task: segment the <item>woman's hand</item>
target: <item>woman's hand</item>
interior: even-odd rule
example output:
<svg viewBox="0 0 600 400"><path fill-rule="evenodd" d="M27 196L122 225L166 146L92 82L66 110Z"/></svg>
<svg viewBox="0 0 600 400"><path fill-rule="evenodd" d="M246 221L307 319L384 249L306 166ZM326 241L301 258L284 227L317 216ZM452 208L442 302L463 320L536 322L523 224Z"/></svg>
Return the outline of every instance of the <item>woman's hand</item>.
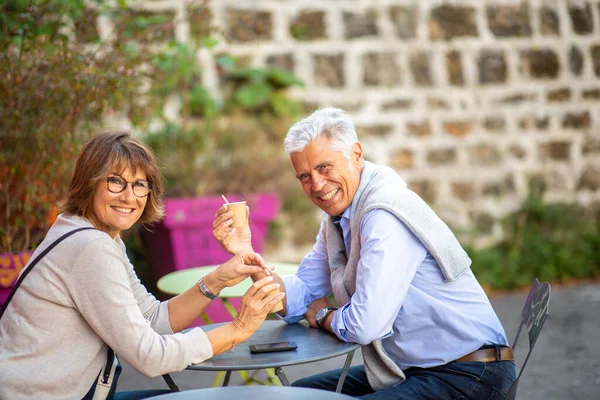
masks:
<svg viewBox="0 0 600 400"><path fill-rule="evenodd" d="M233 222L232 216L232 212L228 211L226 205L224 205L218 210L213 223L213 235L215 238L225 250L231 254L236 254L240 252L252 252L253 250L251 242L251 231L249 226L236 228L231 226ZM249 207L246 206L247 215L249 216Z"/></svg>
<svg viewBox="0 0 600 400"><path fill-rule="evenodd" d="M253 274L260 273L266 276L270 276L272 269L266 265L262 257L257 253L252 252L250 253L241 253L237 254L205 277L205 282L213 294L218 294L223 288L234 286Z"/></svg>
<svg viewBox="0 0 600 400"><path fill-rule="evenodd" d="M246 338L250 337L260 326L264 321L267 315L274 307L279 302L283 299L285 293L280 291L280 284L273 283L273 279L270 275L264 278L255 282L242 297L239 312L231 323L239 335Z"/></svg>

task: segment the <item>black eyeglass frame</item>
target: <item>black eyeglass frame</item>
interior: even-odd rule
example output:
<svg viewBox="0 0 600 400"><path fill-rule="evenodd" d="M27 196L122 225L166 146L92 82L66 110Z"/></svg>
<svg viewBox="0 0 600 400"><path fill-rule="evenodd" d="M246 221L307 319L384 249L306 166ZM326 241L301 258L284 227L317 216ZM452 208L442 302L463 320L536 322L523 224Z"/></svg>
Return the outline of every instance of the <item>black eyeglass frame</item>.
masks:
<svg viewBox="0 0 600 400"><path fill-rule="evenodd" d="M138 180L134 182L130 182L119 176L110 176L102 178L107 182L107 189L112 193L116 194L121 193L126 190L128 185L131 184L132 190L134 195L139 198L143 198L148 196L151 191L153 187L152 183L148 181L144 180ZM110 180L115 178L121 180L125 183L120 191L111 190L110 185ZM135 192L136 184L141 182L145 182L148 186L148 191L145 195L141 196Z"/></svg>

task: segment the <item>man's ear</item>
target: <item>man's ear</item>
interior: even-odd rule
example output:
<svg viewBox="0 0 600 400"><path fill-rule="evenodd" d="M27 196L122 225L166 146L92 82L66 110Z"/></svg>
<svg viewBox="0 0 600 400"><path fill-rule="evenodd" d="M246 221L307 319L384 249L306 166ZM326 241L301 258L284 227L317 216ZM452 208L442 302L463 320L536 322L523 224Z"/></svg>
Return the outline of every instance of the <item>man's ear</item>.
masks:
<svg viewBox="0 0 600 400"><path fill-rule="evenodd" d="M362 147L360 143L359 142L355 142L352 146L351 152L350 157L351 155L351 161L354 165L361 166L364 160L364 156Z"/></svg>

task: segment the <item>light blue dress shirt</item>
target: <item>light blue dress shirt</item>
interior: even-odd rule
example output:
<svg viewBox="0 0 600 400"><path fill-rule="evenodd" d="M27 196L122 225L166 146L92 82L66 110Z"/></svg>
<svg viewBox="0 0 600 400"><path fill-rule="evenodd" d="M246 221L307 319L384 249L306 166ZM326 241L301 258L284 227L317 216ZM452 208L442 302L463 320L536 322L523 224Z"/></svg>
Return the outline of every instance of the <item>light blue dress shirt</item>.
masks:
<svg viewBox="0 0 600 400"><path fill-rule="evenodd" d="M442 365L455 360L487 344L507 344L506 335L487 297L470 269L453 282L445 282L435 259L409 229L398 219L387 211L376 209L366 214L361 222L361 253L357 270L356 291L349 302L335 312L331 325L333 331L342 341L365 344L381 338L385 350L401 369L416 367L426 368ZM282 277L285 285L287 307L285 320L291 324L303 319L308 306L313 300L332 294L326 247L321 231L312 250L303 260L296 275ZM350 214L349 207L344 213L340 222L348 255L351 247Z"/></svg>

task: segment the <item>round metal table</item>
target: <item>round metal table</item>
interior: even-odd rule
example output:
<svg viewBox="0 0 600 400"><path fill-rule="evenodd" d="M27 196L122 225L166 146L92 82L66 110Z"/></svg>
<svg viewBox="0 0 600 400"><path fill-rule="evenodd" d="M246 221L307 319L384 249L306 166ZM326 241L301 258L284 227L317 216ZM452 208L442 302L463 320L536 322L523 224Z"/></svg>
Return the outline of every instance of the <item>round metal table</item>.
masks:
<svg viewBox="0 0 600 400"><path fill-rule="evenodd" d="M289 382L283 371L282 367L287 366L315 362L347 354L336 392L340 392L351 363L354 352L361 345L354 343L346 343L329 333L318 329L310 328L305 321L294 324L288 324L283 321L267 320L247 341L228 351L211 358L201 363L190 365L187 370L210 371L227 371L223 386L227 386L229 382L229 377L232 371L264 369L273 367L283 386L289 386ZM285 341L295 341L298 346L296 350L290 351L255 354L250 353L248 345ZM223 324L214 324L201 328L207 331Z"/></svg>
<svg viewBox="0 0 600 400"><path fill-rule="evenodd" d="M177 295L186 291L200 279L219 267L217 265L192 268L173 272L160 278L157 283L158 289L166 294ZM225 288L219 294L219 298L234 298L241 297L253 283L250 277L234 286ZM267 262L267 265L275 267L274 272L280 276L293 275L298 271L298 264L274 262L274 263Z"/></svg>
<svg viewBox="0 0 600 400"><path fill-rule="evenodd" d="M268 400L304 400L308 399L315 400L335 400L352 399L352 397L339 393L314 389L294 387L252 386L236 386L234 387L228 387L201 389L178 392L171 393L154 397L152 399L177 400L190 400L194 399L209 400L255 399Z"/></svg>

